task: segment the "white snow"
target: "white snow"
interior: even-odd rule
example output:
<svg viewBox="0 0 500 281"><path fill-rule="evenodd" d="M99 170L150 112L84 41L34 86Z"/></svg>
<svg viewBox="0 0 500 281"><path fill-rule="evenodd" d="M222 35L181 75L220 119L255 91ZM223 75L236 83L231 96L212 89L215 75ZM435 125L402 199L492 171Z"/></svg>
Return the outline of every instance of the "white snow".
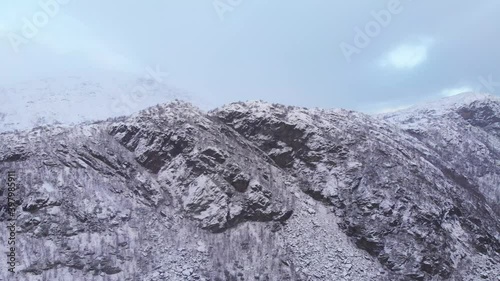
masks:
<svg viewBox="0 0 500 281"><path fill-rule="evenodd" d="M418 131L423 131L434 126L436 122L441 122L439 117L455 113L459 109L469 106L474 103L491 104L495 106L500 103L500 97L489 94L469 92L460 94L425 103L419 104L403 110L393 112L373 115L376 117L397 124L402 129ZM450 141L457 141L456 136L449 135Z"/></svg>
<svg viewBox="0 0 500 281"><path fill-rule="evenodd" d="M196 103L192 96L186 94L181 91L170 86L162 81L161 83L151 78L138 77L133 75L112 73L100 75L72 76L56 78L49 78L40 80L9 85L0 85L0 132L30 129L40 125L61 123L67 125L89 121L102 120L113 117L128 115L153 105L165 103L177 99L181 99ZM202 108L203 104L197 104Z"/></svg>
<svg viewBox="0 0 500 281"><path fill-rule="evenodd" d="M490 94L470 92L464 93L420 104L398 111L388 113L376 114L375 116L392 119L396 121L401 121L426 113L429 115L443 115L457 109L475 102L500 102L500 97L495 96Z"/></svg>

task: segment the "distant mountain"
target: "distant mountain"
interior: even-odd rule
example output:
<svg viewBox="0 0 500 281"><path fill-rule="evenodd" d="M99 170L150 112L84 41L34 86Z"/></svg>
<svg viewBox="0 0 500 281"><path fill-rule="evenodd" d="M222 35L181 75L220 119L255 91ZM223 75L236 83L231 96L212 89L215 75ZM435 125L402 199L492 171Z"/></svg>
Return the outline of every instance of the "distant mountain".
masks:
<svg viewBox="0 0 500 281"><path fill-rule="evenodd" d="M99 120L117 116L128 115L150 106L176 99L188 100L203 107L198 99L168 85L166 78L147 74L140 76L125 74L106 73L98 75L87 75L50 78L4 86L0 86L0 96L2 100L0 104L0 131L25 130L41 125L58 124L64 124L68 125L81 123L86 121Z"/></svg>
<svg viewBox="0 0 500 281"><path fill-rule="evenodd" d="M497 98L484 95L464 95L394 113L374 116L340 109L309 109L256 101L232 103L207 113L188 103L178 101L154 106L129 116L73 126L43 126L27 131L0 134L0 172L16 171L20 189L16 191L17 250L19 257L16 276L8 275L7 262L0 263L0 277L6 280L298 280L497 280L500 275L500 138L498 134L500 103ZM6 206L1 205L0 220L4 223L8 217ZM2 191L0 201L7 202L7 193ZM0 235L1 245L6 245L6 235Z"/></svg>

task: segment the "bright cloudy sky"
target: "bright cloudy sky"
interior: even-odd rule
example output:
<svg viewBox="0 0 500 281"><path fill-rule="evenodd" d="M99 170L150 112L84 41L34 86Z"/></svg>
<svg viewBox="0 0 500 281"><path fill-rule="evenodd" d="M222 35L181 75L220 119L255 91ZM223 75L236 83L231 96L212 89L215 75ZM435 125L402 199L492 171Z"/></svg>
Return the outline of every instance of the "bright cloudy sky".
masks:
<svg viewBox="0 0 500 281"><path fill-rule="evenodd" d="M0 84L80 73L93 70L142 74L146 68L158 66L170 74L168 83L202 96L217 105L239 100L262 100L302 106L341 107L371 112L395 109L422 101L469 91L500 93L500 70L498 66L500 51L500 0L459 1L445 0L441 1L381 0L371 1L269 0L146 0L140 1L62 0L54 7L55 0L2 0L0 4Z"/></svg>

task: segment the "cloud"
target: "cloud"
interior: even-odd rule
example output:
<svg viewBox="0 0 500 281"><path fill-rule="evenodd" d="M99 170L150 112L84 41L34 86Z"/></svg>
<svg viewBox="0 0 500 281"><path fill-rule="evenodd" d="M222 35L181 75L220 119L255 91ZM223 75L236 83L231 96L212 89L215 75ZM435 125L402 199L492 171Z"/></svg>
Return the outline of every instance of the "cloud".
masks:
<svg viewBox="0 0 500 281"><path fill-rule="evenodd" d="M381 114L390 113L407 109L413 106L413 104L409 103L403 98L402 99L392 100L394 101L376 102L359 108L357 109L361 111L370 114Z"/></svg>
<svg viewBox="0 0 500 281"><path fill-rule="evenodd" d="M500 19L497 15L500 5L499 0L482 0L478 2L445 0L433 3L432 8L421 1L408 1L401 15L392 17L391 22L359 55L354 63L347 64L338 46L340 42L353 42L353 27L364 27L374 11L378 13L384 7L377 1L315 1L314 5L297 0L288 1L286 7L279 1L252 1L240 6L225 22L220 22L210 2L194 4L195 0L181 1L152 1L147 5L139 5L133 0L122 0L118 6L115 2L97 0L73 1L60 10L29 44L18 53L14 53L8 38L1 35L9 31L19 33L23 30L23 17L30 18L41 9L37 0L10 1L0 2L0 48L0 83L60 76L92 69L143 73L146 65L160 65L172 74L171 83L190 92L201 95L218 105L238 100L270 99L274 102L306 106L337 107L369 111L397 109L400 104L413 104L455 92L450 89L466 86L499 94L500 72L498 65L500 58ZM281 89L291 89L286 95Z"/></svg>
<svg viewBox="0 0 500 281"><path fill-rule="evenodd" d="M24 1L3 1L0 5L0 39L5 40L1 37L6 37L8 33L15 32L19 34L23 24L22 18L26 18L31 19L34 11L36 11L40 9L39 5L37 1L29 0Z"/></svg>
<svg viewBox="0 0 500 281"><path fill-rule="evenodd" d="M106 38L101 38L83 22L77 18L66 14L62 6L60 12L50 19L47 25L37 30L35 37L26 42L27 45L32 45L32 49L39 51L44 49L50 51L52 55L58 56L66 60L71 59L72 62L86 62L97 68L119 71L140 71L144 69L143 67L115 48L107 42ZM0 22L0 35L5 35L11 32L22 35L21 28L6 21ZM21 46L21 52L25 50L25 46ZM22 58L22 54L17 57Z"/></svg>
<svg viewBox="0 0 500 281"><path fill-rule="evenodd" d="M411 107L411 105L403 104L405 105L396 105L378 104L380 105L376 105L375 108L370 110L371 109L366 110L366 109L363 111L373 114L382 114L396 112L398 111L407 109Z"/></svg>
<svg viewBox="0 0 500 281"><path fill-rule="evenodd" d="M462 87L452 88L448 88L441 91L440 94L443 96L452 96L467 92L471 92L474 90L470 87L468 86L464 86Z"/></svg>
<svg viewBox="0 0 500 281"><path fill-rule="evenodd" d="M400 45L387 53L381 60L381 66L385 67L389 66L398 69L410 69L415 67L419 65L424 62L427 58L427 54L431 44L431 40L424 40L417 44L404 44Z"/></svg>
<svg viewBox="0 0 500 281"><path fill-rule="evenodd" d="M5 24L0 23L0 38L1 38L7 35L9 31L9 30L6 26Z"/></svg>

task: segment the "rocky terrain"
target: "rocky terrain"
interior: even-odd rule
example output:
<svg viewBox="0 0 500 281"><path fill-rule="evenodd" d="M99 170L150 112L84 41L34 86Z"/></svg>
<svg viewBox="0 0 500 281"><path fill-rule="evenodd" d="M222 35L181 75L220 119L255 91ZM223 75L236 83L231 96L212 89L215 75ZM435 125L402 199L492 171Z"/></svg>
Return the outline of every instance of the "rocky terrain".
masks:
<svg viewBox="0 0 500 281"><path fill-rule="evenodd" d="M258 102L234 103L206 113L187 103L177 101L148 108L134 115L74 126L40 126L29 131L0 133L0 170L4 187L8 171L16 171L19 188L16 192L16 250L18 262L14 276L8 272L6 262L0 263L0 280L277 280L500 280L500 99L487 95L467 94L389 114L373 116L346 110L311 109ZM0 218L2 225L7 223L7 192L2 188ZM0 246L7 253L7 228L3 225Z"/></svg>

